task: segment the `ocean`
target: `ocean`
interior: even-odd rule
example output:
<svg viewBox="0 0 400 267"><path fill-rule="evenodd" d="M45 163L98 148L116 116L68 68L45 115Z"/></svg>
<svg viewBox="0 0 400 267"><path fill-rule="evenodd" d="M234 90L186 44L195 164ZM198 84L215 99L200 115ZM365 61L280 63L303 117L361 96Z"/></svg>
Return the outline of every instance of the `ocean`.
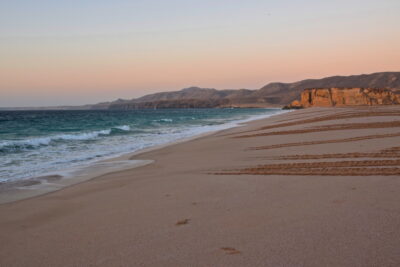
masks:
<svg viewBox="0 0 400 267"><path fill-rule="evenodd" d="M282 112L278 109L166 109L162 110L103 111L0 111L0 183L28 179L45 175L56 174L60 171L87 165L94 162L118 156L154 146L176 141L191 137L208 132L234 127L241 122L270 116Z"/></svg>

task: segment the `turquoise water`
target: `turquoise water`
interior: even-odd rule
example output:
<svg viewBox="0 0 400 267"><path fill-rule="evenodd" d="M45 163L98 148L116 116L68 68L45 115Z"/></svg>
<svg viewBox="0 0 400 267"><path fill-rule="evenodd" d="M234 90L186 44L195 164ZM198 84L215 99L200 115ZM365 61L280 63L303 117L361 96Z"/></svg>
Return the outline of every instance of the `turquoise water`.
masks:
<svg viewBox="0 0 400 267"><path fill-rule="evenodd" d="M143 110L121 111L0 111L0 182L4 182L35 177L55 173L59 170L65 169L135 151L149 147L175 141L207 132L232 127L242 121L264 117L281 112L277 109L172 109L170 110Z"/></svg>

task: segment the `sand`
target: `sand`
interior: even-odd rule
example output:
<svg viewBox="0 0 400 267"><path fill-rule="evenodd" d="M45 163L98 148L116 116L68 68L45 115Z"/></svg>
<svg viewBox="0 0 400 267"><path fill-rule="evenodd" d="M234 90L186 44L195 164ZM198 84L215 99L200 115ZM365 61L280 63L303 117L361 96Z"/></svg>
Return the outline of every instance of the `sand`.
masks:
<svg viewBox="0 0 400 267"><path fill-rule="evenodd" d="M45 195L0 205L0 266L400 266L400 176L397 172L400 167L400 106L368 108L313 108L296 111L249 123L244 126L226 130L193 140L138 154L130 158L134 160L154 160L150 165L111 173Z"/></svg>

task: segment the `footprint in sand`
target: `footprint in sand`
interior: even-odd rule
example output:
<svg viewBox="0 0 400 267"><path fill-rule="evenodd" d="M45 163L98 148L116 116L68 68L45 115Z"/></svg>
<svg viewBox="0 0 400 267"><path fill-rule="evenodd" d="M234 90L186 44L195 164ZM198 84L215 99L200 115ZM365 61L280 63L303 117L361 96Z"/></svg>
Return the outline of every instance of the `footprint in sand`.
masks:
<svg viewBox="0 0 400 267"><path fill-rule="evenodd" d="M181 220L175 223L177 224L174 225L178 226L185 225L189 223L190 219L184 219L182 220Z"/></svg>
<svg viewBox="0 0 400 267"><path fill-rule="evenodd" d="M335 199L337 200L333 200L332 203L337 204L341 204L347 201L343 199Z"/></svg>
<svg viewBox="0 0 400 267"><path fill-rule="evenodd" d="M222 250L228 255L240 254L241 252L238 250L234 248L230 247L222 247L221 250Z"/></svg>

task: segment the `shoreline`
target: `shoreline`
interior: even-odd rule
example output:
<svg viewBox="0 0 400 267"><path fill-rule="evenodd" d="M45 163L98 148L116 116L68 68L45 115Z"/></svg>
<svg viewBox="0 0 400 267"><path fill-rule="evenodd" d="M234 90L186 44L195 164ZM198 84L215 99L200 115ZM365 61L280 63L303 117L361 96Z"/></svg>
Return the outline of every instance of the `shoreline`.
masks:
<svg viewBox="0 0 400 267"><path fill-rule="evenodd" d="M178 140L173 141L140 149L136 151L114 155L97 161L87 163L77 167L52 172L36 177L8 182L0 183L0 205L36 197L56 191L88 181L108 174L138 168L155 162L150 159L141 159L133 160L132 158L140 154L157 150L170 146L191 141L200 138L230 129L243 126L247 123L265 119L274 116L291 112L290 110L282 110L277 108L278 112L273 114L257 115L246 119L234 121L226 123L227 125L232 124L226 128L211 131L198 134Z"/></svg>
<svg viewBox="0 0 400 267"><path fill-rule="evenodd" d="M189 141L142 152L132 156L131 160L152 159L153 163L142 167L109 173L88 181L37 197L0 205L0 235L4 241L0 244L0 265L9 266L242 266L394 266L400 265L400 232L398 228L400 221L400 177L396 172L400 170L400 106L357 108L310 108L250 122L240 127L231 128Z"/></svg>

